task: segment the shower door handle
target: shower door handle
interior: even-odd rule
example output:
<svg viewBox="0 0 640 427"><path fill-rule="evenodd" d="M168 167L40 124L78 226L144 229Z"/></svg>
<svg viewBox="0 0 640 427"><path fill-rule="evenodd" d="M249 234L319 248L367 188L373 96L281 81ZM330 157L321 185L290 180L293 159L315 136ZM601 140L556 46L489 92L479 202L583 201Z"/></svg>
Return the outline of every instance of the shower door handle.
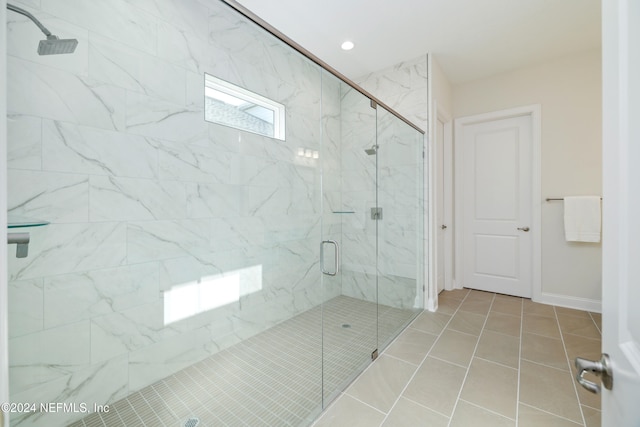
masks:
<svg viewBox="0 0 640 427"><path fill-rule="evenodd" d="M322 273L331 276L336 276L339 271L339 262L338 264L339 256L339 246L337 242L333 240L326 240L321 242L320 249L320 265ZM334 245L335 249L334 257L335 265L335 272L330 272L324 269L324 244L330 244Z"/></svg>

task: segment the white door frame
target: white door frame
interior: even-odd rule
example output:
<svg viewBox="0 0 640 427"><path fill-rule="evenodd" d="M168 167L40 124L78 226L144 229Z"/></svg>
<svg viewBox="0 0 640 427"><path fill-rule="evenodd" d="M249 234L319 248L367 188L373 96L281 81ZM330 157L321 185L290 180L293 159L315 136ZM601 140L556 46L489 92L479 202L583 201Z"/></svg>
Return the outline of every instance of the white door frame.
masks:
<svg viewBox="0 0 640 427"><path fill-rule="evenodd" d="M0 241L0 271L4 273L0 275L0 402L9 402L8 365L8 293L7 276L4 272L7 272L7 258L8 248L6 243L7 235L7 204L6 200L7 192L7 182L6 178L7 164L7 142L6 119L6 91L2 90L4 94L0 102ZM7 63L6 44L6 24L0 28L0 87L6 88ZM0 0L0 22L6 22L6 0ZM9 414L0 415L0 426L9 426Z"/></svg>
<svg viewBox="0 0 640 427"><path fill-rule="evenodd" d="M439 154L437 150L443 149L443 177L444 181L442 184L444 188L443 195L443 199L449 202L444 204L443 222L448 225L449 231L444 237L444 271L445 275L444 290L450 290L454 289L453 273L453 245L454 241L453 236L454 229L453 210L453 122L450 114L439 106L436 100L433 102L436 120L444 123L443 147L439 147L437 143L437 122L434 128L434 142L436 154ZM437 257L440 252L437 243L437 238L434 244ZM435 185L441 185L440 181L440 176L435 176ZM435 227L440 227L442 224L435 223ZM434 215L434 220L437 220L437 215ZM435 268L439 265L436 261ZM436 200L436 204L440 201ZM433 229L437 232L437 228Z"/></svg>
<svg viewBox="0 0 640 427"><path fill-rule="evenodd" d="M532 299L535 301L539 300L542 292L541 279L541 108L539 104L513 108L455 119L455 132L456 138L462 136L464 126L477 124L485 122L530 115L532 127L532 205L531 219L532 257L531 261L532 273ZM462 281L464 260L463 253L463 213L464 209L463 196L463 186L464 171L462 167L463 155L463 148L461 143L454 143L455 155L454 170L455 192L455 221L454 225L455 237L455 288L461 288L465 285Z"/></svg>

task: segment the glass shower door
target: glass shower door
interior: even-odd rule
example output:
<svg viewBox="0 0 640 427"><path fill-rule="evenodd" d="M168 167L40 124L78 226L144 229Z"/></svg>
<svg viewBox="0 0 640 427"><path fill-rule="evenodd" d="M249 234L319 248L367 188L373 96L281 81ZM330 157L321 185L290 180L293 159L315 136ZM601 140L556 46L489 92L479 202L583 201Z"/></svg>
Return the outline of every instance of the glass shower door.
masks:
<svg viewBox="0 0 640 427"><path fill-rule="evenodd" d="M424 178L423 135L418 131L379 105L377 111L377 136L379 148L377 152L378 167L377 192L379 218L376 223L378 236L378 261L377 266L379 312L378 317L378 344L382 350L424 307L423 269L424 251L423 229L424 225L423 203L424 197Z"/></svg>
<svg viewBox="0 0 640 427"><path fill-rule="evenodd" d="M322 96L322 164L323 208L321 255L323 301L323 407L329 403L370 363L373 353L377 348L377 249L376 222L372 217L372 210L376 205L376 112L368 98L328 73L324 73Z"/></svg>

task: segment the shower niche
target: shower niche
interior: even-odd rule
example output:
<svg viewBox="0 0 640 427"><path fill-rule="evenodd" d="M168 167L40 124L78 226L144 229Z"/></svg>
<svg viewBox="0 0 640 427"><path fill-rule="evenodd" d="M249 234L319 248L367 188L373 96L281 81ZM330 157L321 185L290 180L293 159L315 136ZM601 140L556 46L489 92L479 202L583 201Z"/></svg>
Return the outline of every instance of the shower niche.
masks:
<svg viewBox="0 0 640 427"><path fill-rule="evenodd" d="M19 17L8 22L8 204L11 215L47 218L48 226L33 228L28 258L8 258L10 393L12 402L86 403L88 408L109 406L110 411L11 414L11 426L79 425L178 425L193 418L205 425L310 425L320 413L422 309L424 268L423 134L379 102L273 36L222 2L159 0L155 2L80 3L44 2L33 12L55 31L79 39L75 53L51 60L33 56L33 39L16 37L34 24ZM255 124L244 130L217 123L226 114ZM209 122L212 104L225 104ZM237 101L211 93L223 89ZM385 215L372 218L372 209Z"/></svg>

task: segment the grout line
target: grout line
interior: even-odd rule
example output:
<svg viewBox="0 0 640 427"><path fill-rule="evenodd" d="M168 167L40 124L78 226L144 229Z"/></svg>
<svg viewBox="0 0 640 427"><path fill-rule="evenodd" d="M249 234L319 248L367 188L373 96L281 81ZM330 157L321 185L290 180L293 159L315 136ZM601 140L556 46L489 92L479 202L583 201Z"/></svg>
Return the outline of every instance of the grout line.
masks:
<svg viewBox="0 0 640 427"><path fill-rule="evenodd" d="M532 360L525 358L521 358L523 361L543 367L552 369L566 373L568 372L571 373L571 370L564 369L549 365L546 364L538 361ZM565 359L567 358L566 353L565 351Z"/></svg>
<svg viewBox="0 0 640 427"><path fill-rule="evenodd" d="M602 331L600 327L598 326L598 322L596 322L596 321L593 314L590 312L588 312L589 315L592 321L595 325L596 329L599 331L600 335L602 335Z"/></svg>
<svg viewBox="0 0 640 427"><path fill-rule="evenodd" d="M481 334L477 339L472 355L471 359L468 366L455 402L448 425L450 427L456 410L459 402L461 400L461 396L470 371L473 360L477 351L482 333L485 328L489 318L489 316L487 315L481 329ZM492 307L495 300L495 294L494 292L489 307L489 313Z"/></svg>
<svg viewBox="0 0 640 427"><path fill-rule="evenodd" d="M397 356L392 355L385 352L384 352L380 355L383 356L388 357L394 359L411 365L416 367L416 368L420 366L419 364L412 362L410 362Z"/></svg>
<svg viewBox="0 0 640 427"><path fill-rule="evenodd" d="M502 367L517 371L518 373L519 371L520 370L516 367L506 365L502 363L498 362L492 360L477 356L474 356L473 359L476 359L492 364Z"/></svg>
<svg viewBox="0 0 640 427"><path fill-rule="evenodd" d="M515 421L517 426L517 410L516 413L516 418L514 419L499 413L495 411L485 407L461 398L459 398L458 401L464 402L477 408L482 409L482 410L498 416L509 420L511 421Z"/></svg>
<svg viewBox="0 0 640 427"><path fill-rule="evenodd" d="M473 357L473 355L469 361L469 363L467 366L456 363L449 360L443 359L439 357L432 355L428 356L435 360L437 360L441 362L453 365L464 369L468 369L471 364Z"/></svg>
<svg viewBox="0 0 640 427"><path fill-rule="evenodd" d="M554 339L560 341L563 339L558 337L557 337L534 332L530 331L523 331L523 335L524 333L528 334L546 338L550 339ZM550 319L552 318L547 318Z"/></svg>
<svg viewBox="0 0 640 427"><path fill-rule="evenodd" d="M601 412L602 412L602 409L600 408L594 408L594 407L584 403L580 403L580 405L596 411Z"/></svg>
<svg viewBox="0 0 640 427"><path fill-rule="evenodd" d="M451 417L445 414L427 406L426 406L422 403L416 401L408 397L404 396L401 395L400 398L403 398L432 412L442 416L448 419L448 421ZM398 401L400 400L399 398Z"/></svg>
<svg viewBox="0 0 640 427"><path fill-rule="evenodd" d="M388 414L381 410L362 400L353 395L352 395L345 391L340 397L342 398L342 397L346 396L355 400L367 406L384 415L385 415L385 419ZM388 411L391 412L391 409Z"/></svg>
<svg viewBox="0 0 640 427"><path fill-rule="evenodd" d="M544 409L540 408L537 407L530 404L524 403L521 402L520 404L539 411L557 418L573 423L577 426L584 426L575 421L548 411Z"/></svg>
<svg viewBox="0 0 640 427"><path fill-rule="evenodd" d="M573 333L563 332L563 336L566 335L577 337L584 339L587 339L597 341L601 341L601 337L597 338L589 337L590 336L581 335Z"/></svg>
<svg viewBox="0 0 640 427"><path fill-rule="evenodd" d="M382 421L381 426L385 422L406 390L417 374L429 356L429 355L440 339L442 335L454 317L460 309L462 302L466 299L470 292L471 291L467 291L467 293L463 299L460 302L458 306L450 316L448 320L445 324L435 340L412 375L408 380L389 410L389 412ZM447 416L450 422L451 417ZM423 311L423 315L426 311Z"/></svg>
<svg viewBox="0 0 640 427"><path fill-rule="evenodd" d="M518 427L520 415L519 411L520 405L520 395L521 385L520 381L521 377L522 350L523 346L524 324L524 299L521 299L520 327L520 335L519 340L517 376L516 402L516 420L515 427Z"/></svg>
<svg viewBox="0 0 640 427"><path fill-rule="evenodd" d="M129 396L127 396L127 399L126 399L133 412L139 419L143 426L146 426L146 424L143 419L138 412L133 404L129 400L130 397L136 394L134 393Z"/></svg>
<svg viewBox="0 0 640 427"><path fill-rule="evenodd" d="M161 416L157 413L156 408L150 403L145 394L148 394L141 391L139 391L139 393L141 397L147 404L150 408L159 421L162 423L163 427L167 427L163 420ZM150 393L151 392L155 393L155 390L151 388L145 388L142 390L145 390Z"/></svg>
<svg viewBox="0 0 640 427"><path fill-rule="evenodd" d="M564 334L561 328L556 308L554 307L554 312L556 315L556 321L560 330L561 340L565 354L565 355L569 369L569 373L572 380L571 382L573 386L577 402L579 409L580 416L582 417L582 425L586 427L586 421L581 404L575 379L573 375L572 365L570 360L564 339Z"/></svg>

